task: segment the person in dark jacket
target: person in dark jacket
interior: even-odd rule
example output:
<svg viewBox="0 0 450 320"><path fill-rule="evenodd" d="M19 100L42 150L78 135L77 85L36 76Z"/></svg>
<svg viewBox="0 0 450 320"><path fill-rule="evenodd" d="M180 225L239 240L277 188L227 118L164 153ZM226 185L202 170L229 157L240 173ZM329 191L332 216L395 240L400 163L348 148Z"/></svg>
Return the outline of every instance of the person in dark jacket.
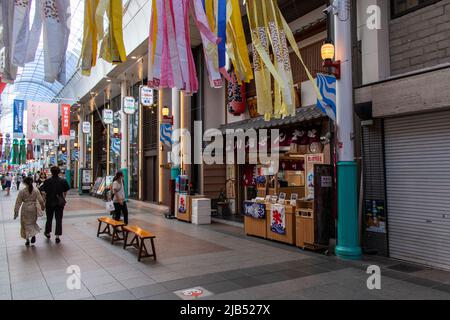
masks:
<svg viewBox="0 0 450 320"><path fill-rule="evenodd" d="M47 218L44 235L49 239L51 238L52 227L53 217L55 217L56 222L55 235L56 239L56 243L60 243L60 236L62 236L62 225L63 213L66 202L66 195L70 188L66 180L59 177L60 172L60 168L55 166L51 168L52 178L45 180L39 190L44 194L46 201L46 214Z"/></svg>

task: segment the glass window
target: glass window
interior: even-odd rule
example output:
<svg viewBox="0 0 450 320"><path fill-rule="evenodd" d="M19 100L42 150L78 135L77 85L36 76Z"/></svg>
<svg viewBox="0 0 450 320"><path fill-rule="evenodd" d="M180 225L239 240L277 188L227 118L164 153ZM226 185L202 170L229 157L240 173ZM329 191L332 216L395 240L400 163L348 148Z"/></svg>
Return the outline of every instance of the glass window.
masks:
<svg viewBox="0 0 450 320"><path fill-rule="evenodd" d="M138 198L139 186L139 121L139 109L140 108L136 107L136 112L132 115L128 115L129 125L129 157L130 161L129 165L130 185L130 198ZM139 93L141 81L130 88L130 96L133 96L137 103L139 100Z"/></svg>
<svg viewBox="0 0 450 320"><path fill-rule="evenodd" d="M395 18L406 14L429 5L441 1L439 0L393 0L391 1L392 11L392 17Z"/></svg>
<svg viewBox="0 0 450 320"><path fill-rule="evenodd" d="M120 170L121 162L120 154L121 152L121 137L120 133L121 127L121 116L120 111L121 99L120 95L111 100L111 108L114 112L113 124L110 127L110 175L113 175Z"/></svg>

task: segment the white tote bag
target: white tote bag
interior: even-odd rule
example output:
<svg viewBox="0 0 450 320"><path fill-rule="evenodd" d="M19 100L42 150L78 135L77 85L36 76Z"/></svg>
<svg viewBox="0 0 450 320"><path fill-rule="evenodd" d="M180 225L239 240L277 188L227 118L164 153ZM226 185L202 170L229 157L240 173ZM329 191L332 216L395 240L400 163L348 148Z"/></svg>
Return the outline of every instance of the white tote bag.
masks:
<svg viewBox="0 0 450 320"><path fill-rule="evenodd" d="M109 212L115 211L115 209L113 201L107 201L106 203L105 201L106 210Z"/></svg>

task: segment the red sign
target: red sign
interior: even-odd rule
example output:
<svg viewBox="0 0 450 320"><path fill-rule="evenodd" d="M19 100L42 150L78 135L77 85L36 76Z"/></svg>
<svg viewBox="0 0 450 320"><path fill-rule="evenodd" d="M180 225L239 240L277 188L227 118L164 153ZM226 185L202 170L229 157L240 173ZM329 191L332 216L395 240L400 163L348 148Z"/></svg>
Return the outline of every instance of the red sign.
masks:
<svg viewBox="0 0 450 320"><path fill-rule="evenodd" d="M62 136L70 136L70 105L66 104L62 104L61 107L61 124Z"/></svg>

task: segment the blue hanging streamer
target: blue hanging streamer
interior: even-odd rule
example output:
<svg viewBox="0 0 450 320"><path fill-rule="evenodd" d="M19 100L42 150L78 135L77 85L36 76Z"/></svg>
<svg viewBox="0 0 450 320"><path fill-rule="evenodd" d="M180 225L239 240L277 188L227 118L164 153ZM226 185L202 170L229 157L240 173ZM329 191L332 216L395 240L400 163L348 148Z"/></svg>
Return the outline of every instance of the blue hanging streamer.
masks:
<svg viewBox="0 0 450 320"><path fill-rule="evenodd" d="M221 40L221 41L218 46L219 68L224 68L226 65L226 43L227 39L226 32L226 20L227 14L226 10L227 6L227 1L225 0L218 0L218 16L217 18L218 36Z"/></svg>

